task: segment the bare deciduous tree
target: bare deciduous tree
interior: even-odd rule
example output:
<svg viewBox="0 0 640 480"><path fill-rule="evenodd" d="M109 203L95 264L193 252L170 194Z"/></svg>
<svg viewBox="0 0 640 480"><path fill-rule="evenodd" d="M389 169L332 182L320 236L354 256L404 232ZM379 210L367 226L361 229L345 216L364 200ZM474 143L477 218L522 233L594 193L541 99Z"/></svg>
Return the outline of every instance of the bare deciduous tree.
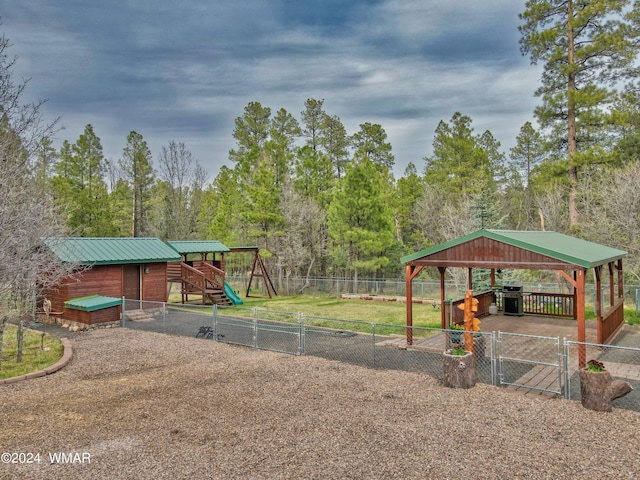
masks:
<svg viewBox="0 0 640 480"><path fill-rule="evenodd" d="M0 338L1 340L7 320L18 321L18 362L21 362L23 325L34 315L37 300L43 290L55 285L72 273L76 266L60 264L42 239L63 237L64 232L50 195L36 177L37 171L34 167L38 161L38 149L47 142L56 129L56 123L44 124L40 112L41 103L22 104L21 98L27 82L14 83L11 72L17 58L7 56L10 42L3 35L0 39L0 269ZM0 340L0 357L2 345Z"/></svg>
<svg viewBox="0 0 640 480"><path fill-rule="evenodd" d="M164 220L164 237L175 240L190 238L196 231L196 222L200 211L202 190L207 179L207 173L182 142L178 143L172 140L167 147L162 147L158 161L159 177L164 183L165 190L164 195L164 206L162 216Z"/></svg>
<svg viewBox="0 0 640 480"><path fill-rule="evenodd" d="M291 185L287 185L284 189L282 203L282 210L285 221L285 225L282 236L278 236L274 252L277 262L279 289L283 287L282 277L284 274L284 290L289 293L289 277L293 274L306 274L307 282L313 266L325 252L328 244L328 236L326 224L326 215L320 206L313 200L309 198L304 198L295 192ZM301 287L302 291L306 285Z"/></svg>

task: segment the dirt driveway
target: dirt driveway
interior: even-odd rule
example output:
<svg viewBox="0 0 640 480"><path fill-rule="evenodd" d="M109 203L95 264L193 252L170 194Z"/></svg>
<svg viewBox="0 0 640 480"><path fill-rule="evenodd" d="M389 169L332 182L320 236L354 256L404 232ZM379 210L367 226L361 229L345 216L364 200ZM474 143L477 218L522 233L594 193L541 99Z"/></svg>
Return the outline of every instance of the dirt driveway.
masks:
<svg viewBox="0 0 640 480"><path fill-rule="evenodd" d="M217 342L116 328L72 335L74 357L70 365L54 375L0 387L0 450L4 453L0 473L2 479L63 479L348 478L636 478L640 472L640 459L634 447L640 443L640 414L623 409L604 414L584 410L578 402L529 398L483 384L465 391L445 389L433 378L416 373L369 369L309 356L296 356L232 346ZM18 464L31 458L32 463Z"/></svg>

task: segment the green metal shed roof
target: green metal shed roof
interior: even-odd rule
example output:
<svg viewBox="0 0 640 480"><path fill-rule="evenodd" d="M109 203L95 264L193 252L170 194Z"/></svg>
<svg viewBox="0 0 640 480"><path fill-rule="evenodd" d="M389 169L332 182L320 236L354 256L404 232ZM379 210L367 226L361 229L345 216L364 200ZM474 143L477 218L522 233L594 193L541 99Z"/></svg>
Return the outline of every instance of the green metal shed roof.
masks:
<svg viewBox="0 0 640 480"><path fill-rule="evenodd" d="M155 263L180 260L180 256L173 249L157 238L51 238L45 239L45 243L57 256L62 262L78 262L83 264L98 265L140 263Z"/></svg>
<svg viewBox="0 0 640 480"><path fill-rule="evenodd" d="M513 246L538 253L559 260L586 268L592 268L596 266L603 265L627 255L627 252L560 233L547 231L480 230L479 230L472 233L444 243L401 258L401 262L405 264L481 237L486 237Z"/></svg>
<svg viewBox="0 0 640 480"><path fill-rule="evenodd" d="M220 242L216 240L209 240L203 241L195 240L193 241L169 241L166 243L174 249L174 250L182 255L189 254L214 253L221 253L228 252L231 250Z"/></svg>
<svg viewBox="0 0 640 480"><path fill-rule="evenodd" d="M97 295L90 295L92 296L81 297L69 300L65 302L65 307L67 308L89 312L106 308L117 306L122 304L122 299Z"/></svg>

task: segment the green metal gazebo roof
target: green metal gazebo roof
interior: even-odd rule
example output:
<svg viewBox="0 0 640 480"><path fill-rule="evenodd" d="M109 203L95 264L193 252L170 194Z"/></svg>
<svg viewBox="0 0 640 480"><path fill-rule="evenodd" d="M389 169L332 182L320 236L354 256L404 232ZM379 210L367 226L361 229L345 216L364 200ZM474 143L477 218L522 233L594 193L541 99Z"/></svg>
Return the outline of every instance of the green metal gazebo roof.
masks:
<svg viewBox="0 0 640 480"><path fill-rule="evenodd" d="M187 240L183 241L169 241L166 243L181 255L190 254L215 253L225 253L230 251L230 249L220 242L216 240L208 240L204 241L196 240L190 241Z"/></svg>
<svg viewBox="0 0 640 480"><path fill-rule="evenodd" d="M479 238L484 237L519 248L537 253L558 260L586 268L591 268L609 263L627 255L627 252L560 233L547 231L482 230L472 233L401 258L401 262L406 264Z"/></svg>
<svg viewBox="0 0 640 480"><path fill-rule="evenodd" d="M180 261L180 256L173 249L157 238L95 238L74 237L70 238L49 238L44 240L46 244L62 262L76 262L89 265L129 264L134 263L155 263L173 261Z"/></svg>

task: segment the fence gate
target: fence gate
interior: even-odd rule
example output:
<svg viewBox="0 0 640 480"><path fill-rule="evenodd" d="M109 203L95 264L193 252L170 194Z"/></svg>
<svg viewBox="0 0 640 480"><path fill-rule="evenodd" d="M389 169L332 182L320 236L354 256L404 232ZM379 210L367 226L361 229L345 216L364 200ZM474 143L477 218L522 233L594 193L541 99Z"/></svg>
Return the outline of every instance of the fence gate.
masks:
<svg viewBox="0 0 640 480"><path fill-rule="evenodd" d="M498 332L497 345L498 373L498 384L511 386L526 389L536 390L561 395L563 391L562 366L562 351L559 337L548 337L525 335L513 333Z"/></svg>

